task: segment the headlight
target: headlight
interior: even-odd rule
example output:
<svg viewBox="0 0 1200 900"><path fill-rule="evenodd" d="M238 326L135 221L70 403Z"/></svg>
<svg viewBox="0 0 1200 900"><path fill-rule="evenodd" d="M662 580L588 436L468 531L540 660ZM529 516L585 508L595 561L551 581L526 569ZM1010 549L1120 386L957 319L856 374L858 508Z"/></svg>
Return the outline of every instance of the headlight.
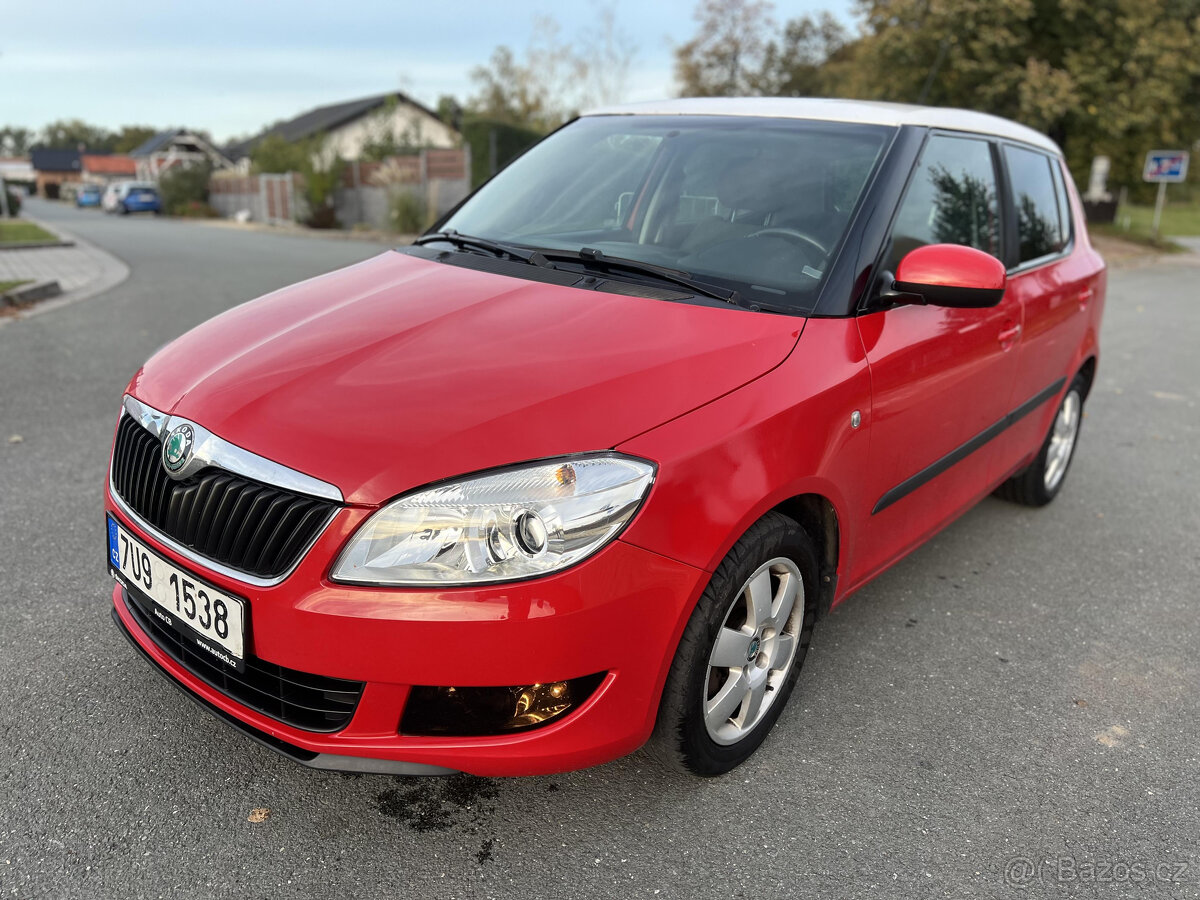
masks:
<svg viewBox="0 0 1200 900"><path fill-rule="evenodd" d="M332 579L343 582L402 586L463 585L533 578L565 568L590 556L614 538L634 515L654 480L655 468L650 462L610 453L524 465L447 483L400 498L369 517L333 566Z"/></svg>

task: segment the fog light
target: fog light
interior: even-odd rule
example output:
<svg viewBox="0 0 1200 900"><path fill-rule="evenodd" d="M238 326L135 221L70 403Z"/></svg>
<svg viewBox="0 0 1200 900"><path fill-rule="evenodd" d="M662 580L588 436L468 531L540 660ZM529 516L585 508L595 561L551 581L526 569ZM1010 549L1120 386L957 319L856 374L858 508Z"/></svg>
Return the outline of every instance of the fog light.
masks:
<svg viewBox="0 0 1200 900"><path fill-rule="evenodd" d="M560 719L587 700L603 680L605 672L576 679L505 687L453 687L413 686L400 727L401 733L415 735L464 736L497 735L530 730Z"/></svg>

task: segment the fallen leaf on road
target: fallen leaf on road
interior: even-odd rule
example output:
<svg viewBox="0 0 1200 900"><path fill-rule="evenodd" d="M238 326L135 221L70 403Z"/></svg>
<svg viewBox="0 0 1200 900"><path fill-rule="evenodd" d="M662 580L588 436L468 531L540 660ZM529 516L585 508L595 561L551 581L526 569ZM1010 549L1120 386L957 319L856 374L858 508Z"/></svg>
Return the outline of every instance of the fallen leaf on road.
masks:
<svg viewBox="0 0 1200 900"><path fill-rule="evenodd" d="M21 435L14 434L8 438L8 444L15 444L22 443L24 439Z"/></svg>
<svg viewBox="0 0 1200 900"><path fill-rule="evenodd" d="M267 808L253 808L248 817L248 821L254 823L260 823L266 820L270 814L270 810Z"/></svg>
<svg viewBox="0 0 1200 900"><path fill-rule="evenodd" d="M1095 739L1104 746L1112 748L1119 746L1124 742L1124 739L1130 735L1130 731L1122 726L1118 725L1113 725L1095 736Z"/></svg>

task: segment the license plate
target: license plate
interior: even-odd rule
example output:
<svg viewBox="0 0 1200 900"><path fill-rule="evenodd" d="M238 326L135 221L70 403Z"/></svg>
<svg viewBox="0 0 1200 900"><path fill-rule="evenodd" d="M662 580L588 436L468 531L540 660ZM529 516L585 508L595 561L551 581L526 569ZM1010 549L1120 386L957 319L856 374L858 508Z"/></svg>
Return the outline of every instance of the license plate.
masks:
<svg viewBox="0 0 1200 900"><path fill-rule="evenodd" d="M244 671L245 601L227 594L171 564L134 537L113 518L108 516L108 567L136 597L145 611L201 649L210 659L240 671Z"/></svg>

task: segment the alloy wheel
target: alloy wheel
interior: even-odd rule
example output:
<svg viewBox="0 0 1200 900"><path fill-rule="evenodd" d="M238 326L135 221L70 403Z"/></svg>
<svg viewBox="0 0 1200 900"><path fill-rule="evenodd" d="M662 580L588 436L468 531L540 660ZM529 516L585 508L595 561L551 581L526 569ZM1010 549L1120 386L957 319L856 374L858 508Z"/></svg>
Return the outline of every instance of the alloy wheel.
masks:
<svg viewBox="0 0 1200 900"><path fill-rule="evenodd" d="M804 586L798 567L792 560L778 557L763 564L747 579L728 609L709 656L703 704L704 721L709 735L715 743L725 745L737 743L753 730L774 703L796 656L804 609Z"/></svg>

